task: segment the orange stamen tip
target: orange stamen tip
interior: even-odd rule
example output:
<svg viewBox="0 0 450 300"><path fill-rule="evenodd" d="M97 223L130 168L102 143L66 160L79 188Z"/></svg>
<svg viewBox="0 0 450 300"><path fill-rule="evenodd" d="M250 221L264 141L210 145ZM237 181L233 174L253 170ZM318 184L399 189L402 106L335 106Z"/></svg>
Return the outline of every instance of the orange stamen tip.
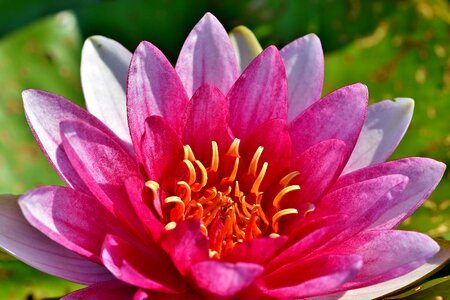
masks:
<svg viewBox="0 0 450 300"><path fill-rule="evenodd" d="M260 172L254 182L251 189L251 193L256 194L254 195L259 195L259 189L262 182L266 173L268 167L268 163L266 162L264 162L264 163L260 171Z"/></svg>
<svg viewBox="0 0 450 300"><path fill-rule="evenodd" d="M218 171L219 163L219 156L218 145L216 141L212 141L212 155L210 171L216 172Z"/></svg>
<svg viewBox="0 0 450 300"><path fill-rule="evenodd" d="M238 157L240 156L239 153L239 149L240 139L236 138L235 138L230 146L228 152L227 150L227 155Z"/></svg>
<svg viewBox="0 0 450 300"><path fill-rule="evenodd" d="M155 190L159 189L160 185L159 186L158 182L151 180L149 180L145 182L145 186L153 190Z"/></svg>
<svg viewBox="0 0 450 300"><path fill-rule="evenodd" d="M259 160L261 156L264 149L264 147L260 146L259 146L255 152L252 159L250 164L248 173L256 177L256 174Z"/></svg>
<svg viewBox="0 0 450 300"><path fill-rule="evenodd" d="M292 214L298 214L298 210L293 208L288 208L279 211L273 215L272 220L272 226L275 232L279 230L275 230L278 226L278 222L281 217Z"/></svg>
<svg viewBox="0 0 450 300"><path fill-rule="evenodd" d="M217 251L209 249L209 258L212 259L219 259L219 253Z"/></svg>
<svg viewBox="0 0 450 300"><path fill-rule="evenodd" d="M192 149L189 145L185 145L183 146L184 154L184 159L187 160L191 161L195 161L195 157L193 153Z"/></svg>
<svg viewBox="0 0 450 300"><path fill-rule="evenodd" d="M280 237L280 235L276 233L272 233L268 236L271 238L276 238Z"/></svg>
<svg viewBox="0 0 450 300"><path fill-rule="evenodd" d="M284 188L277 194L273 201L273 205L278 211L280 207L280 205L279 204L281 200L287 193L301 189L299 185L292 185Z"/></svg>
<svg viewBox="0 0 450 300"><path fill-rule="evenodd" d="M177 225L175 221L174 223L173 221L165 225L164 229L168 231L175 229Z"/></svg>
<svg viewBox="0 0 450 300"><path fill-rule="evenodd" d="M282 178L279 183L283 186L286 187L292 179L300 175L300 172L296 171L292 171L294 172L291 172Z"/></svg>

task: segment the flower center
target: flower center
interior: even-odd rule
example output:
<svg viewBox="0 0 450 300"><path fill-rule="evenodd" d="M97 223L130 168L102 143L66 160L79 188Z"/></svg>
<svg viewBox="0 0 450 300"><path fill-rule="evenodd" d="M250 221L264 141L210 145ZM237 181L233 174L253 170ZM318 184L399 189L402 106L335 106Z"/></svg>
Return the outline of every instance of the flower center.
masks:
<svg viewBox="0 0 450 300"><path fill-rule="evenodd" d="M203 163L196 159L190 145L184 145L184 160L177 166L177 186L173 195L166 197L164 201L164 209L167 213L165 219L165 230L173 230L178 223L188 219L197 219L201 221L201 230L209 238L210 258L220 258L222 254L230 250L236 245L242 243L247 240L267 236L274 238L279 237L279 220L287 215L298 214L297 208L280 208L280 202L286 194L300 189L300 185L289 185L290 181L300 174L296 171L290 172L279 181L278 193L271 199L266 199L264 191L261 191L261 185L268 170L268 162L264 162L259 169L260 160L264 147L258 147L249 163L245 163L239 153L240 139L234 139L227 152L219 159L218 144L212 140L212 154L210 166L206 168ZM150 180L145 184L155 193L159 185L155 182ZM220 160L222 170L219 169Z"/></svg>

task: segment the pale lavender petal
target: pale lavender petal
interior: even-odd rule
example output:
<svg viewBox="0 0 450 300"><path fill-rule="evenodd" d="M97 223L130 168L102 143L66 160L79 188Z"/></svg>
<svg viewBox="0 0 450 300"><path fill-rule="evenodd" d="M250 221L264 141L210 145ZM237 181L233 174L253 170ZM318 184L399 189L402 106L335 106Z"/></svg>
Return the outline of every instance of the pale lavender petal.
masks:
<svg viewBox="0 0 450 300"><path fill-rule="evenodd" d="M161 51L149 42L144 41L140 43L133 55L129 71L127 93L128 122L135 151L138 158L142 161L144 160L140 151L141 139L145 129L145 122L148 117L155 115L163 117L166 123L174 130L181 135L180 132L183 126L185 108L189 100L180 79L170 63Z"/></svg>
<svg viewBox="0 0 450 300"><path fill-rule="evenodd" d="M345 174L364 167L386 161L397 146L405 133L410 123L413 114L414 104L414 100L407 98L397 98L395 102L387 100L368 106L366 118L358 140L351 156L343 172Z"/></svg>
<svg viewBox="0 0 450 300"><path fill-rule="evenodd" d="M373 230L363 232L341 244L331 249L329 253L338 254L356 254L361 256L363 260L363 267L357 276L340 288L342 290L366 286L389 280L409 272L422 265L439 251L439 245L429 237L421 233L395 230Z"/></svg>
<svg viewBox="0 0 450 300"><path fill-rule="evenodd" d="M56 242L71 250L101 264L100 255L101 248L104 239L107 233L116 232L120 229L120 225L101 203L95 198L69 188L54 186L46 186L33 189L20 197L19 204L25 217L30 224Z"/></svg>
<svg viewBox="0 0 450 300"><path fill-rule="evenodd" d="M83 284L92 284L109 280L113 278L112 274L104 267L88 260L56 243L30 225L24 217L17 202L17 196L8 196L4 195L0 197L0 246L10 254L39 270L58 277L71 281Z"/></svg>
<svg viewBox="0 0 450 300"><path fill-rule="evenodd" d="M138 289L119 280L112 280L110 281L104 282L92 285L88 287L71 293L60 299L63 300L103 300L107 299L110 300L119 300L132 299L134 295Z"/></svg>
<svg viewBox="0 0 450 300"><path fill-rule="evenodd" d="M293 120L310 105L321 98L324 74L324 58L320 39L314 34L309 34L290 43L280 50L281 55L285 66L288 83L289 96L288 109L288 124Z"/></svg>
<svg viewBox="0 0 450 300"><path fill-rule="evenodd" d="M444 173L446 167L443 163L427 158L423 158L411 157L372 166L353 172L341 177L336 183L332 190L335 190L359 182L385 175L396 174L401 174L408 177L409 181L404 192L398 195L396 199L396 204L383 214L371 227L378 227L378 229L389 229L395 227L403 221L425 201L438 184Z"/></svg>
<svg viewBox="0 0 450 300"><path fill-rule="evenodd" d="M229 263L211 260L201 262L194 265L190 268L194 281L201 290L205 296L214 299L229 299L243 289L247 287L261 274L264 269L263 267L257 264L249 263Z"/></svg>
<svg viewBox="0 0 450 300"><path fill-rule="evenodd" d="M238 67L235 55L229 38L226 31L218 20L210 13L206 13L193 29L187 38L181 50L176 65L176 70L179 75L190 98L201 85L208 83L216 86L223 94L227 93L239 75Z"/></svg>
<svg viewBox="0 0 450 300"><path fill-rule="evenodd" d="M126 88L128 69L131 58L131 52L114 40L101 36L91 36L85 42L82 50L81 63L81 80L86 103L89 112L93 114L109 127L118 136L125 142L131 145L131 139L128 127L126 112Z"/></svg>

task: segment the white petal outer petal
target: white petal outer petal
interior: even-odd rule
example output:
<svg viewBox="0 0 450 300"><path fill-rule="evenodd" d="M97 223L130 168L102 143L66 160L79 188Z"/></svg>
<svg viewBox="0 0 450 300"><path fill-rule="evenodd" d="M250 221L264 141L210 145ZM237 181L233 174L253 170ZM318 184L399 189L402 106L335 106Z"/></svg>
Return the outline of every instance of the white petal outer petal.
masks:
<svg viewBox="0 0 450 300"><path fill-rule="evenodd" d="M225 96L239 75L239 71L235 55L230 40L226 31L217 18L210 13L206 13L191 31L182 48L175 68L190 98L200 86L206 83L215 85Z"/></svg>
<svg viewBox="0 0 450 300"><path fill-rule="evenodd" d="M346 291L333 294L327 296L307 298L309 300L332 300L336 299L343 300L366 299L372 299L390 294L395 291L402 289L411 288L413 287L425 278L432 275L446 265L450 260L450 242L437 240L441 247L440 251L432 258L429 261L418 268L402 276L380 283L366 287ZM443 245L447 243L447 246Z"/></svg>
<svg viewBox="0 0 450 300"><path fill-rule="evenodd" d="M131 140L128 128L126 116L126 88L128 69L132 53L117 42L102 36L92 36L85 41L82 51L81 66L81 79L87 107L89 111L103 122L125 142L131 145Z"/></svg>
<svg viewBox="0 0 450 300"><path fill-rule="evenodd" d="M18 196L4 195L0 195L0 246L10 254L39 270L58 277L74 282L88 285L113 279L113 275L104 267L87 260L69 250L54 242L30 225L24 217L19 207L17 200Z"/></svg>
<svg viewBox="0 0 450 300"><path fill-rule="evenodd" d="M386 100L369 106L365 122L354 150L344 170L344 174L367 166L386 161L397 146L404 135L410 123L413 113L414 107L414 103L413 99L407 98L396 98L395 101Z"/></svg>
<svg viewBox="0 0 450 300"><path fill-rule="evenodd" d="M281 55L285 65L288 82L289 97L288 118L288 123L295 119L297 116L309 106L321 98L324 74L324 59L323 52L320 40L315 34L309 34L290 43L280 50Z"/></svg>
<svg viewBox="0 0 450 300"><path fill-rule="evenodd" d="M241 74L245 69L256 56L262 52L262 48L257 39L251 30L244 26L238 26L232 30L229 35L237 60L240 69Z"/></svg>

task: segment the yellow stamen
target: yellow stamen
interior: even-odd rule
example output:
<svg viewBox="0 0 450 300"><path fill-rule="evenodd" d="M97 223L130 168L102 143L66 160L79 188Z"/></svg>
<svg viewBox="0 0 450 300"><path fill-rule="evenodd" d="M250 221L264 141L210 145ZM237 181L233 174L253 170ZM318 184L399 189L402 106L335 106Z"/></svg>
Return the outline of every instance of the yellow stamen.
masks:
<svg viewBox="0 0 450 300"><path fill-rule="evenodd" d="M190 186L195 182L196 178L196 173L195 168L193 164L190 160L185 159L183 162L186 166L188 170L189 176L188 181L187 181Z"/></svg>
<svg viewBox="0 0 450 300"><path fill-rule="evenodd" d="M189 145L185 145L183 146L184 154L184 159L186 160L195 161L195 157L191 148Z"/></svg>
<svg viewBox="0 0 450 300"><path fill-rule="evenodd" d="M211 165L210 170L214 172L217 172L219 165L219 155L218 146L217 142L213 141L212 142L212 154Z"/></svg>
<svg viewBox="0 0 450 300"><path fill-rule="evenodd" d="M276 233L273 233L269 234L269 237L272 238L276 238L280 237L280 235Z"/></svg>
<svg viewBox="0 0 450 300"><path fill-rule="evenodd" d="M264 177L267 170L268 164L269 163L265 162L262 167L258 176L255 180L253 184L251 189L251 193L256 194L254 195L259 195L259 191L260 185Z"/></svg>
<svg viewBox="0 0 450 300"><path fill-rule="evenodd" d="M172 222L174 221L170 222L167 224L166 224L164 228L168 231L173 229L176 228L176 224L177 226L176 222Z"/></svg>
<svg viewBox="0 0 450 300"><path fill-rule="evenodd" d="M186 204L191 200L191 189L188 183L184 181L178 181L177 184L179 187L180 188L184 189L185 192L183 197L182 199L185 205Z"/></svg>
<svg viewBox="0 0 450 300"><path fill-rule="evenodd" d="M261 156L264 149L262 146L259 146L255 153L254 153L253 157L249 166L249 174L256 176L257 169L259 160Z"/></svg>
<svg viewBox="0 0 450 300"><path fill-rule="evenodd" d="M294 172L291 172L282 178L279 183L283 186L286 187L292 179L301 174L297 171L292 171Z"/></svg>
<svg viewBox="0 0 450 300"><path fill-rule="evenodd" d="M280 205L279 204L282 198L288 193L292 191L299 190L300 190L300 186L298 185L292 185L284 188L277 194L273 201L273 205L277 211L278 210L280 209Z"/></svg>
<svg viewBox="0 0 450 300"><path fill-rule="evenodd" d="M298 214L298 210L293 208L287 208L289 209L284 209L279 211L275 214L273 215L272 220L272 228L275 233L279 232L278 231L278 222L281 217L292 214Z"/></svg>
<svg viewBox="0 0 450 300"><path fill-rule="evenodd" d="M237 171L238 173L239 161L239 157L237 157L235 158L235 162L233 168L233 169L229 177L228 176L228 181L231 182L235 180L236 179Z"/></svg>
<svg viewBox="0 0 450 300"><path fill-rule="evenodd" d="M239 148L240 140L237 138L235 138L230 146L228 151L227 154L228 155L236 157L239 157Z"/></svg>
<svg viewBox="0 0 450 300"><path fill-rule="evenodd" d="M201 174L201 180L199 183L192 187L192 190L195 192L199 192L207 183L208 178L207 171L203 164L200 161L196 160L195 163L199 169Z"/></svg>

